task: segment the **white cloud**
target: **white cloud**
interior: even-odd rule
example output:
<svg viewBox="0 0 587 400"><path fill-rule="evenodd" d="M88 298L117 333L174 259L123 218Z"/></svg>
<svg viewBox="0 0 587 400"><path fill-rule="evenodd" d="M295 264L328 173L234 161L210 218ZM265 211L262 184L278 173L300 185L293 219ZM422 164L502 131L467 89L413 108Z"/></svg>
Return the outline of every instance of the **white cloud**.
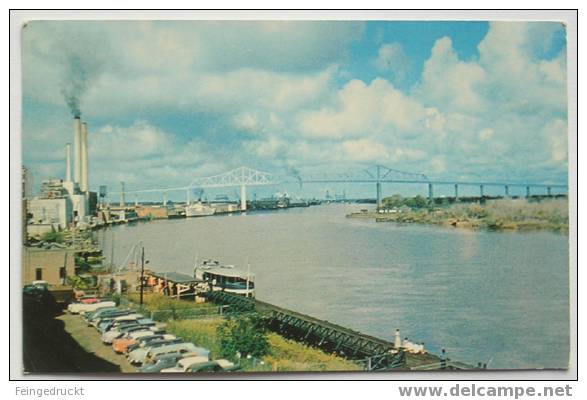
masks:
<svg viewBox="0 0 587 400"><path fill-rule="evenodd" d="M385 43L377 49L377 59L352 62L382 76L366 82L355 77L345 60L347 46L361 34L361 24L347 26L272 22L227 24L216 22L198 24L143 21L135 23L31 24L24 33L24 96L30 103L45 105L50 111L45 115L30 113L25 120L25 157L48 161L45 173L60 168L64 143L71 140L71 126L60 91L66 69L62 62L71 54L99 67L92 69L82 106L90 125L91 161L100 165L92 181L124 179L131 184L164 182L162 176L182 185L196 174L214 174L227 169L230 163L247 163L274 166L324 166L382 162L433 175L480 172L500 174L506 169L514 170L547 168L561 172L566 168L566 53L546 56L557 24L492 23L486 36L478 46L479 57L460 58L449 37L440 38L434 44L419 81L408 91L399 89L396 84L403 67L410 62L399 43ZM180 124L167 122L178 114L183 118Z"/></svg>
<svg viewBox="0 0 587 400"><path fill-rule="evenodd" d="M236 128L243 131L256 132L260 130L260 124L258 119L255 115L251 113L246 112L235 116L233 119L233 123Z"/></svg>
<svg viewBox="0 0 587 400"><path fill-rule="evenodd" d="M544 127L543 132L546 141L550 148L550 160L555 163L566 162L567 158L567 147L568 149L567 137L568 127L566 122L560 119L556 119L551 121Z"/></svg>
<svg viewBox="0 0 587 400"><path fill-rule="evenodd" d="M345 156L348 160L361 162L368 161L372 162L376 160L382 161L390 157L384 146L379 143L366 139L356 140L345 141L341 144Z"/></svg>
<svg viewBox="0 0 587 400"><path fill-rule="evenodd" d="M442 110L476 112L480 111L487 105L477 91L477 87L485 80L486 74L482 67L473 62L464 62L460 60L452 46L451 38L443 37L434 43L431 56L425 63L421 82L415 90L416 96L425 104L434 106Z"/></svg>
<svg viewBox="0 0 587 400"><path fill-rule="evenodd" d="M380 71L389 73L391 80L396 83L400 83L404 81L408 72L410 65L410 61L408 57L400 43L395 42L393 43L388 43L384 44L379 48L377 57L373 62L374 66Z"/></svg>
<svg viewBox="0 0 587 400"><path fill-rule="evenodd" d="M560 26L556 23L528 23L492 22L486 36L479 44L479 62L488 72L488 81L485 85L485 91L497 107L515 112L537 113L544 112L566 112L566 88L564 84L566 73L566 52L562 51L553 60L545 60L537 57L537 49L549 47L552 39L552 30Z"/></svg>
<svg viewBox="0 0 587 400"><path fill-rule="evenodd" d="M271 100L275 106L287 107L305 99L317 89L312 74L325 69L345 56L345 47L362 35L363 23L292 22L194 21L126 21L122 22L86 21L31 21L23 31L24 93L29 98L57 105L63 105L61 90L70 79L72 59L80 61L87 74L85 84L88 96L82 96L82 109L87 103L88 113L100 114L98 106L103 107L119 97L115 108L106 107L102 115L117 110L121 113L145 105L169 103L173 106L191 104L194 100L194 93L218 92L218 84L225 86L224 91L238 80L250 80L249 85L238 84L231 93L239 95L238 89L251 89L257 83L255 92L264 96L265 79L275 80L279 74L291 77L302 72L309 74L309 79L300 75L298 79L282 80L269 99L263 96L258 99ZM224 73L237 70L244 71L231 76Z"/></svg>
<svg viewBox="0 0 587 400"><path fill-rule="evenodd" d="M93 159L99 162L111 160L150 158L163 155L173 151L173 144L170 135L144 121L139 121L128 127L106 125L101 127L94 131L89 126L89 133L88 138L90 154Z"/></svg>
<svg viewBox="0 0 587 400"><path fill-rule="evenodd" d="M347 83L337 94L331 106L322 108L320 110L301 113L300 120L300 128L303 134L310 137L332 138L357 137L376 134L401 135L423 126L425 121L426 111L419 103L405 95L384 79L378 77L368 85L359 80L353 80Z"/></svg>

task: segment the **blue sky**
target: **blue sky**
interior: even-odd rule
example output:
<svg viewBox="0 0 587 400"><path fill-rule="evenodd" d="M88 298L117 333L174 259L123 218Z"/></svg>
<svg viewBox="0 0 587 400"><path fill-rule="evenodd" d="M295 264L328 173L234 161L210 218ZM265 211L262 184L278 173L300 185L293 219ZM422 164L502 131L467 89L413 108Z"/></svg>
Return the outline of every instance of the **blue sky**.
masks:
<svg viewBox="0 0 587 400"><path fill-rule="evenodd" d="M279 174L295 169L303 173L347 170L378 164L442 179L475 179L546 182L566 181L567 167L566 32L557 22L294 22L150 21L133 22L32 21L23 30L23 163L32 169L37 184L41 179L64 176L64 144L73 140L71 115L63 94L77 94L83 118L90 126L90 187L105 184L114 189L122 179L131 188L184 186L195 177L217 174L242 165ZM361 192L362 188L348 188L346 193Z"/></svg>

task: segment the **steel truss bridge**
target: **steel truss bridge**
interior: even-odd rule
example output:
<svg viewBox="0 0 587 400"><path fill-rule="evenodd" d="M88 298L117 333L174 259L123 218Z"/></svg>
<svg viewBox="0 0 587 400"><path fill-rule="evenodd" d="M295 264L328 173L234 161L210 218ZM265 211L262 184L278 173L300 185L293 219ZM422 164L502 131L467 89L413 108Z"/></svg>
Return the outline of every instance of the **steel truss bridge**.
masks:
<svg viewBox="0 0 587 400"><path fill-rule="evenodd" d="M377 204L380 208L382 199L382 183L407 184L418 184L427 185L429 198L434 199L434 186L452 186L454 190L454 197L459 198L459 187L479 187L479 194L482 198L486 187L503 187L505 197L510 196L510 187L526 188L526 197L530 197L532 190L539 190L548 196L552 195L552 189L568 192L568 184L495 181L487 181L437 180L429 179L425 174L408 172L390 168L382 165L376 165L368 168L353 170L347 172L300 175L287 174L281 175L260 171L243 166L218 175L194 179L189 185L180 187L158 188L135 190L124 190L124 183L121 181L122 191L111 193L120 195L120 204L125 205L125 194L134 194L137 203L139 193L163 193L163 203L167 204L167 193L175 191L186 191L187 204L191 202L191 193L194 188L209 188L240 187L240 207L242 211L246 211L246 187L251 186L271 186L295 183L300 185L309 184L341 183L358 184L375 184Z"/></svg>

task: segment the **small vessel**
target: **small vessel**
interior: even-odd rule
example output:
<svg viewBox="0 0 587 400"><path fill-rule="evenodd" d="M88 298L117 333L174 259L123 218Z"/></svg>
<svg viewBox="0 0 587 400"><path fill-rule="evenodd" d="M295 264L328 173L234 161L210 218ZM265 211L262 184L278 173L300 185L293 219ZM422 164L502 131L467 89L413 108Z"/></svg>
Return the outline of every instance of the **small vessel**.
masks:
<svg viewBox="0 0 587 400"><path fill-rule="evenodd" d="M204 260L202 264L194 269L194 275L196 279L207 284L210 289L214 291L222 291L247 297L254 297L255 293L254 274L250 273L249 268L245 271L239 270L233 265L224 265L215 260Z"/></svg>
<svg viewBox="0 0 587 400"><path fill-rule="evenodd" d="M210 216L215 214L215 208L204 204L200 202L196 202L198 203L188 204L185 208L185 216L189 218L190 217L197 217Z"/></svg>

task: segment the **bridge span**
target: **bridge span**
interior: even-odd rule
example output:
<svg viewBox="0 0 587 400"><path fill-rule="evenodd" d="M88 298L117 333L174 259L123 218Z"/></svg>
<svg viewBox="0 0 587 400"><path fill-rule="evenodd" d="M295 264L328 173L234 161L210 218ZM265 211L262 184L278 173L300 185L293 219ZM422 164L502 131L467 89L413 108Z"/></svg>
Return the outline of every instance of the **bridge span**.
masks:
<svg viewBox="0 0 587 400"><path fill-rule="evenodd" d="M120 195L120 203L125 204L125 194L134 194L136 199L140 193L162 193L164 206L167 202L167 196L169 192L178 191L186 191L186 203L191 203L191 195L194 188L209 188L240 187L240 211L246 211L247 186L274 186L284 184L330 184L335 183L358 184L374 184L378 209L382 204L382 184L419 184L426 185L428 189L428 199L434 199L434 186L452 186L454 191L454 198L459 199L459 188L464 187L478 187L480 197L485 197L485 187L502 187L504 191L504 196L509 197L511 188L525 188L525 197L530 197L533 191L540 190L548 196L552 195L554 189L565 192L569 191L567 183L555 183L515 182L491 180L461 180L429 179L426 174L407 172L380 165L376 165L368 168L339 173L330 173L303 175L280 175L256 170L243 166L224 173L207 177L197 178L184 187L153 188L134 190L125 190L123 181L121 184L121 191L110 193Z"/></svg>

